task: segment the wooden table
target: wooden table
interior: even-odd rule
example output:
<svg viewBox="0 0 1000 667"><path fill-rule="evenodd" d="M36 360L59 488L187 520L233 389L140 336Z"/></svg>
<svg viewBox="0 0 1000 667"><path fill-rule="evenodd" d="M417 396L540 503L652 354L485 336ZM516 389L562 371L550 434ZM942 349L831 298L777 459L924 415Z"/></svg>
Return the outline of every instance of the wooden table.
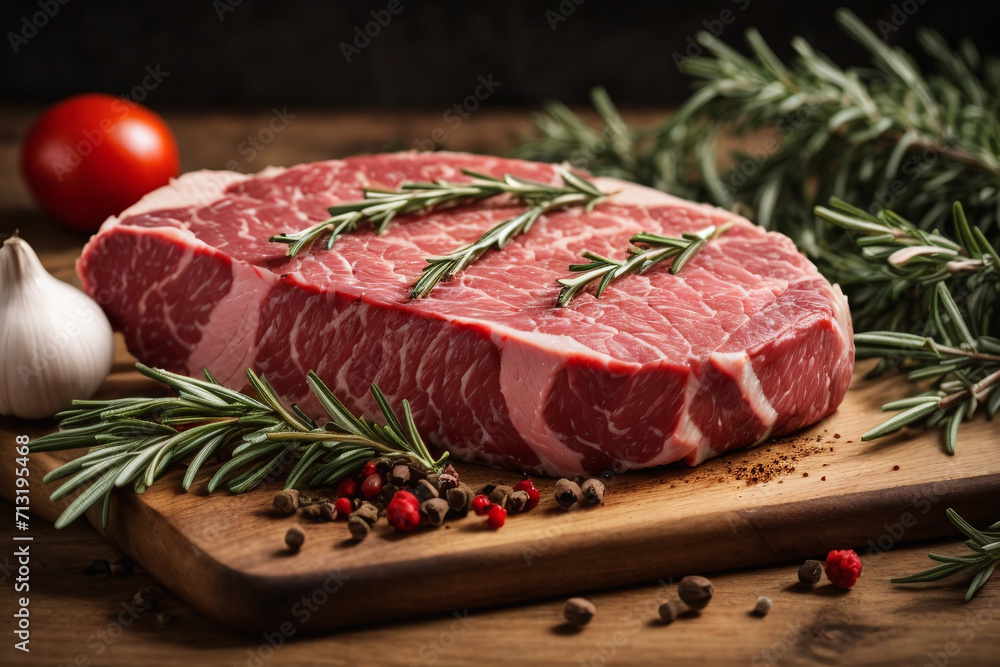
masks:
<svg viewBox="0 0 1000 667"><path fill-rule="evenodd" d="M1000 658L1000 590L992 582L973 603L962 603L962 583L908 588L889 585L888 578L928 567L927 550L954 554L963 550L960 541L899 547L866 558L862 581L848 593L826 584L808 592L795 585L797 563L715 574L716 597L705 611L665 626L656 620L656 607L675 593L659 583L587 595L598 606L598 615L584 631L572 631L561 623L562 599L494 609L464 609L411 622L356 629L328 636L283 638L279 633L241 634L206 619L143 574L100 580L82 573L93 559L113 559L117 554L82 521L60 532L36 518L32 523L31 655L14 650L12 637L16 574L12 522L0 522L0 580L4 601L0 665L209 664L260 665L272 658L275 665L536 663L576 665L686 663L719 664L996 664ZM244 171L366 151L407 148L439 129L452 149L502 152L531 129L524 113L482 111L453 131L437 113L306 113L288 109L295 117L252 161L239 151L240 143L267 125L273 115L193 114L167 116L179 139L185 169L237 167ZM27 111L0 108L0 232L20 227L26 240L46 250L62 279L75 279L68 267L85 238L53 227L34 207L17 173L17 143L33 116ZM169 619L157 618L157 611L129 613L130 600L138 587L158 588ZM774 600L774 610L764 619L749 614L759 594ZM601 587L601 582L580 580L581 594ZM10 503L0 503L7 517L13 514Z"/></svg>

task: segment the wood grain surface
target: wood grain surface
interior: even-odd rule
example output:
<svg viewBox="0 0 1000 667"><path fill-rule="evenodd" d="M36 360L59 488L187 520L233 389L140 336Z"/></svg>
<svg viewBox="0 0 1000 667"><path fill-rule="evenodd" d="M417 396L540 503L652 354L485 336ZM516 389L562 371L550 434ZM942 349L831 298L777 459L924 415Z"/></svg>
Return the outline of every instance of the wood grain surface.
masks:
<svg viewBox="0 0 1000 667"><path fill-rule="evenodd" d="M280 539L292 519L276 519L268 509L272 488L241 496L180 494L175 475L140 497L122 493L114 502L107 538L135 557L179 598L163 592L179 617L165 626L143 617L124 629L114 646L98 633L114 625L119 606L147 576L96 582L78 573L105 548L82 523L60 534L34 521L42 562L35 571L37 636L46 663L115 664L148 660L156 663L255 664L271 647L259 639L287 629L299 636L323 627L405 616L419 619L404 625L382 625L325 640L289 638L277 664L460 664L490 658L503 663L541 657L555 663L658 662L667 657L690 661L793 664L815 662L893 663L902 658L930 661L937 650L954 664L978 664L1000 648L1000 626L995 592L964 606L954 584L921 593L887 585L887 577L926 567L926 547L904 548L900 542L953 533L943 520L943 508L955 506L980 525L994 514L1000 481L993 424L981 420L964 425L958 456L947 458L933 436L861 444L857 436L878 418L877 407L891 389L886 383L856 382L844 406L832 419L799 436L690 469L677 467L615 478L604 507L565 513L547 502L494 533L472 518L403 538L384 528L359 546L347 545L344 524L306 525L307 544L297 557L285 557ZM657 585L595 595L601 615L581 634L559 627L560 600L543 598L692 573L750 566L759 563L786 563L766 569L722 575L716 602L705 613L668 628L657 627L653 602L670 593ZM23 235L46 250L43 261L56 275L69 281L82 239L54 230L29 208L13 175L10 147L1 143L0 224L33 225ZM794 559L850 544L859 548L866 561L865 584L845 595L826 587L807 595L794 587ZM237 137L253 118L172 118L186 156L221 153L204 128ZM365 141L366 121L349 115L308 118L290 128L298 138L316 136L321 145ZM412 132L414 124L433 127L434 116L383 115L383 124L369 135L382 138ZM104 391L113 395L143 389L123 351ZM50 519L59 508L45 503L39 473L55 464L53 457L34 457L33 514ZM777 608L764 620L747 616L758 592L773 595ZM510 118L481 116L483 136L510 136ZM0 438L52 428L5 419ZM0 110L8 140L23 128L26 115ZM188 608L186 601L231 626L258 633L250 637L235 635ZM320 594L324 584L337 590L306 616L296 604ZM470 480L497 481L504 475L470 465L462 471ZM777 472L767 483L746 483L757 463ZM527 599L542 600L531 605L472 612L482 606ZM0 493L10 496L10 461L0 464ZM299 146L280 165L320 157ZM5 643L0 654L18 662ZM458 141L451 148L476 148Z"/></svg>

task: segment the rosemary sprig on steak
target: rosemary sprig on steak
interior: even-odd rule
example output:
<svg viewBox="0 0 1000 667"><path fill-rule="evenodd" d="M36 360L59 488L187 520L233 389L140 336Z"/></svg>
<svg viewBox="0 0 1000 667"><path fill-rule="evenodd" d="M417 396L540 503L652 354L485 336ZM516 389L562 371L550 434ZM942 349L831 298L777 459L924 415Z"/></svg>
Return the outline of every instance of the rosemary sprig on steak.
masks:
<svg viewBox="0 0 1000 667"><path fill-rule="evenodd" d="M629 274L641 274L665 259L675 258L669 269L670 274L676 274L710 240L724 233L731 225L725 224L719 227L710 226L693 233L684 232L681 238L669 237L643 232L632 237L630 241L634 245L628 248L628 258L621 261L611 259L589 251L583 253L584 258L590 260L587 264L574 264L569 266L570 271L582 273L579 277L558 279L561 288L556 303L557 308L565 306L581 291L595 281L599 281L594 292L594 297L599 298L611 282Z"/></svg>
<svg viewBox="0 0 1000 667"><path fill-rule="evenodd" d="M57 415L64 430L41 437L29 445L32 453L89 447L91 451L44 476L45 483L72 476L51 495L54 501L90 482L90 486L68 506L56 522L57 529L67 525L100 500L102 522L106 522L112 488L132 484L138 494L154 483L173 463L186 462L187 468L182 484L187 491L207 460L228 452L230 456L215 472L206 486L210 493L224 482L232 493L246 492L297 458L285 481L285 489L304 483L311 487L331 485L378 453L406 456L429 470L441 470L448 454L436 459L430 454L414 424L408 401L402 401L404 427L374 383L370 388L387 424L383 426L351 414L313 371L307 375L308 385L327 413L330 420L320 426L295 406L284 406L266 379L248 371L247 375L257 398L223 387L206 371L206 381L198 380L137 364L137 371L173 389L177 396L75 401L76 408Z"/></svg>
<svg viewBox="0 0 1000 667"><path fill-rule="evenodd" d="M463 206L501 195L508 195L533 207L542 209L535 217L548 210L575 205L588 205L588 210L609 195L598 190L586 180L561 167L557 167L563 183L561 187L507 175L498 178L463 169L463 173L473 179L469 182L461 183L445 181L403 183L398 190L365 189L363 200L339 204L329 207L330 218L300 231L283 233L270 238L272 242L289 244L286 255L293 256L326 235L326 249L330 249L341 235L355 231L362 222L369 221L376 234L381 234L397 215L420 214L444 208ZM505 243L513 234L497 233L495 243ZM515 233L527 231L528 224ZM463 253L465 247L455 253ZM462 268L472 261L468 259ZM449 277L461 269L449 273Z"/></svg>

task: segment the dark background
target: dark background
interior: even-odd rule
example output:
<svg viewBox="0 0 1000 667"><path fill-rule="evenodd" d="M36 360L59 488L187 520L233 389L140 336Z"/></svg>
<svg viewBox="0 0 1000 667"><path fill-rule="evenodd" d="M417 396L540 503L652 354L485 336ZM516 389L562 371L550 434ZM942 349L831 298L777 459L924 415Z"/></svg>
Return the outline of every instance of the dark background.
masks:
<svg viewBox="0 0 1000 667"><path fill-rule="evenodd" d="M933 0L821 3L784 0L716 0L701 3L582 0L510 2L399 0L402 9L348 64L339 44L355 40L355 28L373 20L370 11L385 10L389 0L365 2L291 0L271 3L234 0L163 0L95 3L82 0L36 0L29 2L4 2L0 8L0 103L37 105L85 90L125 95L142 82L147 65L168 73L164 83L145 95L145 103L155 108L268 108L272 106L445 108L474 92L480 74L501 82L489 106L536 106L545 98L558 98L569 103L585 102L589 88L603 83L622 106L661 106L679 103L689 94L690 81L679 73L671 54L683 52L706 20L729 43L743 47L743 30L756 25L782 58L791 56L790 39L799 34L839 63L865 64L866 58L832 20L836 4L849 6L878 33L878 21L903 23L888 35L888 41L916 50L915 26L934 26L952 42L968 35L985 53L999 51L1000 3ZM14 52L10 34L26 35L24 17L40 16L45 6L59 10ZM571 12L552 29L546 11L559 12L560 6ZM732 12L729 26L719 20L724 10Z"/></svg>

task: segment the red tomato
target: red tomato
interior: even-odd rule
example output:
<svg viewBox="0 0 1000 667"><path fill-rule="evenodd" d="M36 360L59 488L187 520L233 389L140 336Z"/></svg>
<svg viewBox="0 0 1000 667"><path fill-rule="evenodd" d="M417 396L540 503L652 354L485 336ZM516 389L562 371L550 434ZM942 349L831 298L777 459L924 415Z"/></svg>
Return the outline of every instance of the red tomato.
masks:
<svg viewBox="0 0 1000 667"><path fill-rule="evenodd" d="M109 216L118 214L147 193L167 183L179 174L179 157L175 139L163 119L145 107L125 99L101 94L82 94L61 101L44 112L30 129L24 141L21 166L28 185L44 210L61 223L76 230L94 232Z"/></svg>

